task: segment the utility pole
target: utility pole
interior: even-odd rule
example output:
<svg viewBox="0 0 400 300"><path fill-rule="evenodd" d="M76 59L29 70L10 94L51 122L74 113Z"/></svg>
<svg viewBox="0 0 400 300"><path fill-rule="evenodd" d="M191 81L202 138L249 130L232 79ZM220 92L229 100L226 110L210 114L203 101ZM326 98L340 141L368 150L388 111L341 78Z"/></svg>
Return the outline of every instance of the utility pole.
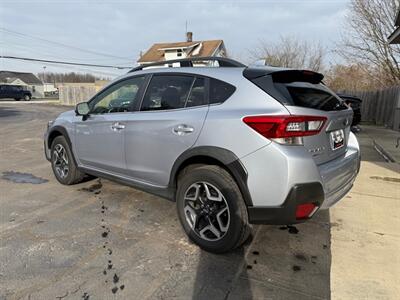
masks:
<svg viewBox="0 0 400 300"><path fill-rule="evenodd" d="M43 88L44 95L45 97L46 87L46 79L45 74L46 66L43 66L43 71L44 69L43 74L43 84L44 90Z"/></svg>

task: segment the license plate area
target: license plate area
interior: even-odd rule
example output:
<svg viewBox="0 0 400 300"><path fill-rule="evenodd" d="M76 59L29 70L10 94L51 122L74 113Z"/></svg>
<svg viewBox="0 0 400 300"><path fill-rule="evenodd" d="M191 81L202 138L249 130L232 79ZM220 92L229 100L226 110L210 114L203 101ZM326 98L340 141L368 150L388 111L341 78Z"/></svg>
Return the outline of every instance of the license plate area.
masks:
<svg viewBox="0 0 400 300"><path fill-rule="evenodd" d="M339 149L345 145L345 137L344 130L342 129L338 129L340 130L337 130L330 132L330 140L332 149L335 150Z"/></svg>

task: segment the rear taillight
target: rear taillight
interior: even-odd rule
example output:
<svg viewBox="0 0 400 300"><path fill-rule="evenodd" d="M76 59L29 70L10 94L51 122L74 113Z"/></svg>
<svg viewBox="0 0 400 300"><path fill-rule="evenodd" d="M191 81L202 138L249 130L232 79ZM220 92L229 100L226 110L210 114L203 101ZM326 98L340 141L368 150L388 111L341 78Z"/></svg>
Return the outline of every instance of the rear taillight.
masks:
<svg viewBox="0 0 400 300"><path fill-rule="evenodd" d="M244 117L243 120L247 125L263 136L282 144L287 144L300 145L303 143L302 138L304 136L309 136L318 134L323 127L325 122L327 119L325 117L315 116L299 116L286 115L282 116L252 116Z"/></svg>

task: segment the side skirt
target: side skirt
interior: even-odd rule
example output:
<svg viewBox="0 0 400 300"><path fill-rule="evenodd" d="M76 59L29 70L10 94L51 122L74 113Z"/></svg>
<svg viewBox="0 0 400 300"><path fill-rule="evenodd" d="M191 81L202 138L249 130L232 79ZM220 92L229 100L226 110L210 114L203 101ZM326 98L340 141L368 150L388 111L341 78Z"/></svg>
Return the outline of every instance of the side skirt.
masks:
<svg viewBox="0 0 400 300"><path fill-rule="evenodd" d="M125 179L98 171L81 167L79 167L79 170L87 174L101 178L107 179L114 182L124 185L129 186L142 191L158 196L171 201L175 201L175 192L172 188L167 188L152 187L148 185L142 184Z"/></svg>

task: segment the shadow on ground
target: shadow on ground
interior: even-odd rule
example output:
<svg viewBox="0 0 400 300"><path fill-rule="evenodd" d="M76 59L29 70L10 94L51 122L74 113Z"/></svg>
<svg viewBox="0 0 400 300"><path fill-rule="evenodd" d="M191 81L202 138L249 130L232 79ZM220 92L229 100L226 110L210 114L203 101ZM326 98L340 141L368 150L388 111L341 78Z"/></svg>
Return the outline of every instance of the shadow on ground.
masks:
<svg viewBox="0 0 400 300"><path fill-rule="evenodd" d="M0 106L0 118L12 117L20 115L20 112L17 110L12 108Z"/></svg>
<svg viewBox="0 0 400 300"><path fill-rule="evenodd" d="M192 299L330 299L330 267L331 263L330 240L330 223L328 211L322 211L310 222L293 227L281 226L258 226L255 230L254 240L248 245L230 254L214 255L201 251L193 290Z"/></svg>

